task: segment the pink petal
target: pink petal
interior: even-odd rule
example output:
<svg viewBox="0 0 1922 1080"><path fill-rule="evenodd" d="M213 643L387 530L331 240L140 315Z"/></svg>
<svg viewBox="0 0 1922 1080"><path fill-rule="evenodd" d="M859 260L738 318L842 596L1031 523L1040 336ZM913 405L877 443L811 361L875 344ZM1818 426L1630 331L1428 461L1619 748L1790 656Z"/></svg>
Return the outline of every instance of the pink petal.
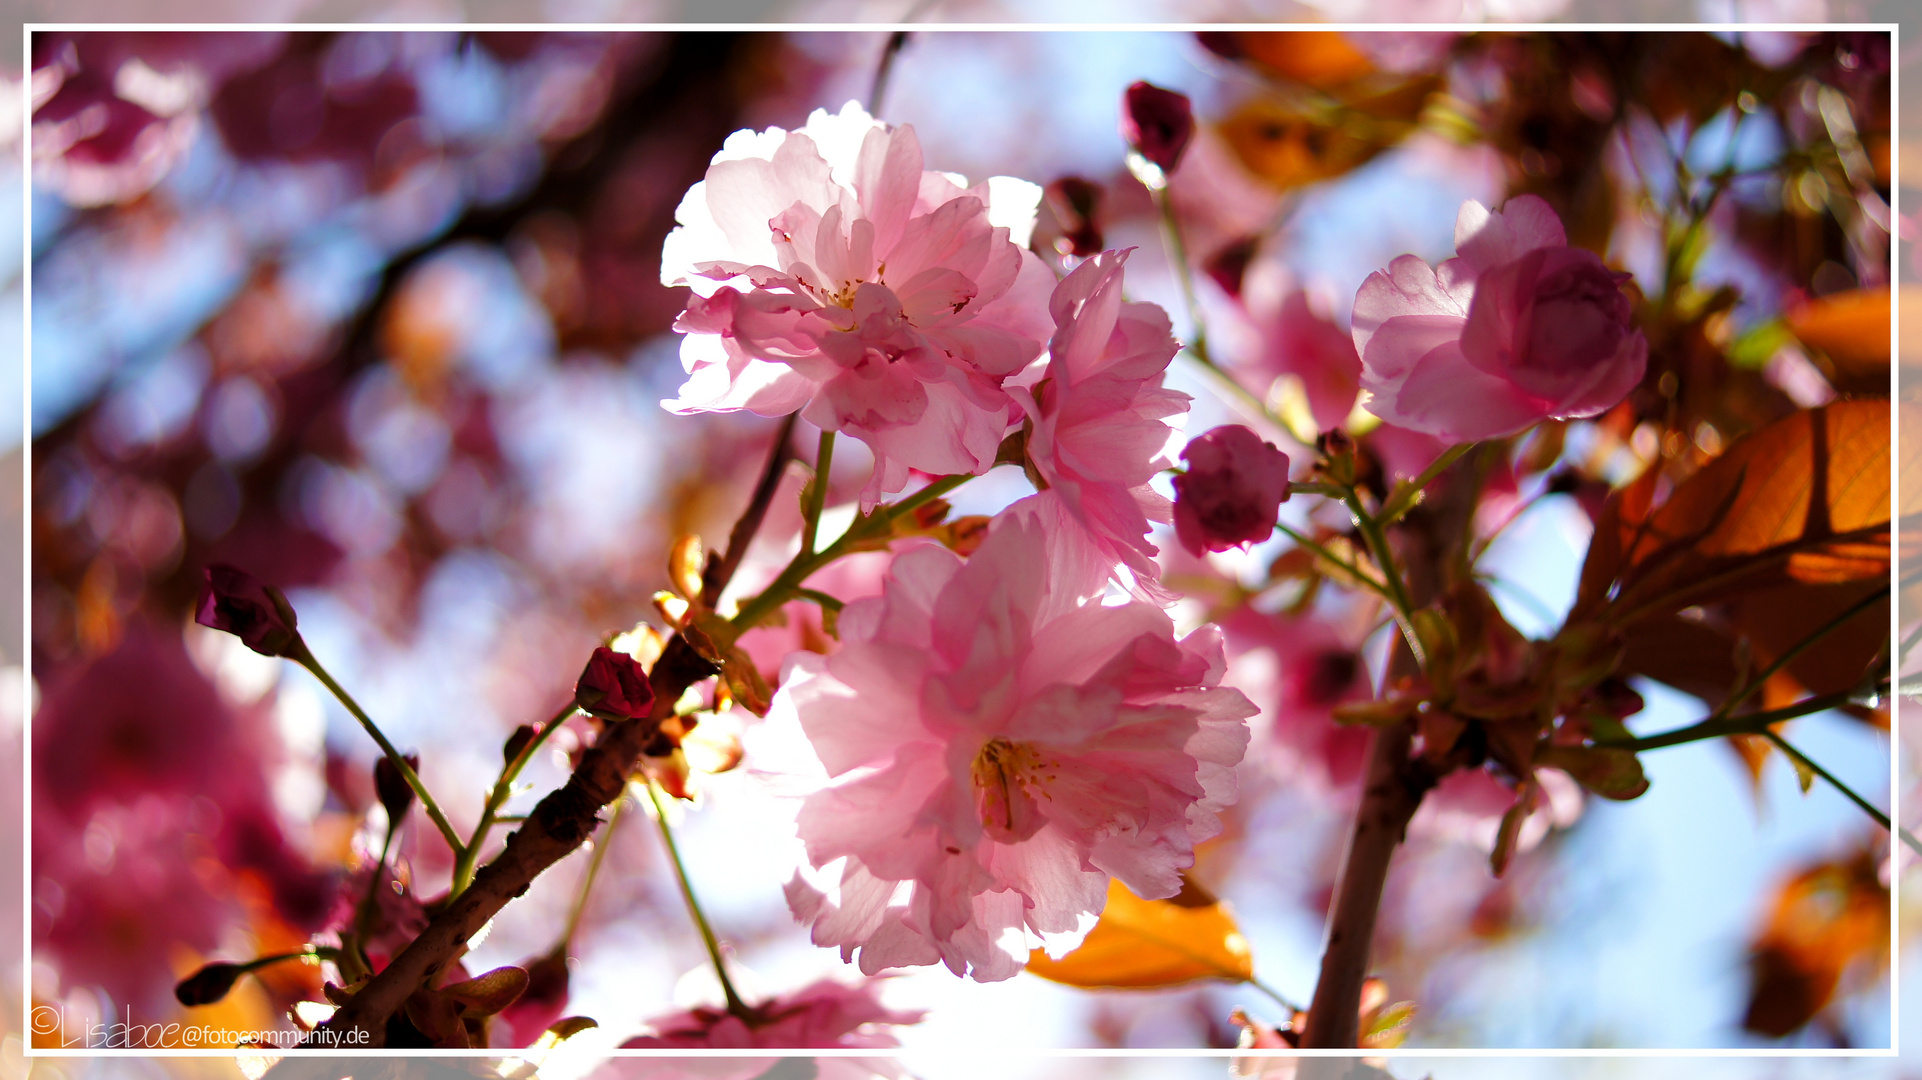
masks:
<svg viewBox="0 0 1922 1080"><path fill-rule="evenodd" d="M1474 200L1465 201L1459 212L1455 233L1456 253L1479 273L1516 260L1531 250L1548 247L1563 247L1568 244L1562 222L1546 201L1531 193L1508 199L1500 211L1491 211Z"/></svg>

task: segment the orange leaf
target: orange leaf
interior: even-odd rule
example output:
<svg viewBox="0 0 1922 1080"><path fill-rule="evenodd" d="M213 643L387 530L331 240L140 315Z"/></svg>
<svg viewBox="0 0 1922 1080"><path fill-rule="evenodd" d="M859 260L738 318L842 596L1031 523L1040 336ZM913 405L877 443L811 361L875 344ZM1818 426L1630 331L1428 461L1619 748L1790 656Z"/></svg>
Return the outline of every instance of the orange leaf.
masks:
<svg viewBox="0 0 1922 1080"><path fill-rule="evenodd" d="M1644 511L1654 487L1640 480L1614 497L1600 519L1583 576L1579 615L1605 617L1620 627L1781 581L1835 583L1887 577L1890 561L1890 412L1887 400L1855 400L1793 414L1737 440L1725 453L1680 483L1663 505Z"/></svg>
<svg viewBox="0 0 1922 1080"><path fill-rule="evenodd" d="M1893 319L1890 287L1886 285L1876 288L1851 290L1820 297L1796 305L1785 314L1789 327L1802 342L1822 351L1835 365L1843 382L1867 382L1860 390L1887 393Z"/></svg>
<svg viewBox="0 0 1922 1080"><path fill-rule="evenodd" d="M1233 35L1242 55L1276 76L1320 88L1329 88L1374 72L1372 61L1352 44L1344 34L1336 31L1281 31L1277 32L1240 32Z"/></svg>
<svg viewBox="0 0 1922 1080"><path fill-rule="evenodd" d="M1106 907L1099 921L1080 946L1059 960L1050 959L1043 950L1033 950L1026 970L1050 980L1084 988L1159 988L1210 978L1241 982L1253 977L1252 955L1227 906L1191 882L1174 899L1142 901L1117 879L1111 881Z"/></svg>

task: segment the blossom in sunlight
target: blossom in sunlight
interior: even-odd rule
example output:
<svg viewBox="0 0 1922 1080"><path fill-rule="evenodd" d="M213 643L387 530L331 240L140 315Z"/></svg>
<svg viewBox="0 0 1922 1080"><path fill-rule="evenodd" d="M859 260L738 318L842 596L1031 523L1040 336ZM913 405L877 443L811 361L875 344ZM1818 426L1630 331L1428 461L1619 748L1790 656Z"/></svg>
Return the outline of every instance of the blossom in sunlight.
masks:
<svg viewBox="0 0 1922 1080"><path fill-rule="evenodd" d="M1175 479L1175 523L1178 539L1194 555L1224 550L1237 545L1263 541L1274 533L1280 504L1289 497L1288 456L1244 426L1224 424L1189 442L1181 456L1190 469Z"/></svg>
<svg viewBox="0 0 1922 1080"><path fill-rule="evenodd" d="M925 1011L892 1010L879 1001L880 980L866 980L851 986L831 978L823 978L791 994L780 995L748 1008L748 1020L719 1007L703 1006L647 1021L654 1034L638 1036L622 1044L624 1048L707 1050L712 1049L870 1049L900 1046L890 1027L920 1022Z"/></svg>
<svg viewBox="0 0 1922 1080"><path fill-rule="evenodd" d="M1167 314L1153 303L1123 302L1123 271L1129 251L1110 251L1077 267L1055 289L1049 306L1056 323L1045 378L1020 398L1031 420L1026 442L1027 458L1047 489L1019 504L1022 513L1044 515L1063 527L1049 532L1056 566L1084 568L1090 587L1097 590L1117 564L1127 566L1140 597L1169 602L1174 595L1159 586L1158 548L1146 538L1152 521L1171 521L1171 503L1148 485L1154 474L1173 463L1163 452L1174 431L1164 419L1187 411L1190 397L1162 386L1163 376L1177 349Z"/></svg>
<svg viewBox="0 0 1922 1080"><path fill-rule="evenodd" d="M663 252L662 281L695 289L678 323L688 380L666 407L678 413L743 409L770 416L796 411L824 430L846 432L869 445L877 461L866 499L905 488L911 468L934 474L984 473L1017 411L1001 384L1039 355L1048 331L1047 302L1053 276L1026 247L1041 192L1034 184L998 177L965 189L949 174L924 170L920 145L911 127L889 128L851 102L836 116L818 109L798 131L736 132L683 200Z"/></svg>
<svg viewBox="0 0 1922 1080"><path fill-rule="evenodd" d="M848 604L841 617L842 647L830 656L796 653L775 706L796 718L831 781L806 798L796 821L810 861L818 868L845 859L833 898L798 874L788 887L789 905L820 946L837 946L865 972L939 962L982 981L1005 979L1022 969L1031 931L1055 949L1077 939L1104 905L1111 874L1145 899L1175 895L1196 843L1220 831L1218 812L1235 798L1233 768L1246 750L1251 703L1237 690L1218 685L1225 668L1220 632L1207 626L1178 641L1166 613L1141 601L1103 607L1057 587L1041 527L1032 517L1004 514L968 561L932 544L897 555L881 596Z"/></svg>
<svg viewBox="0 0 1922 1080"><path fill-rule="evenodd" d="M1373 395L1367 408L1387 422L1458 442L1508 435L1548 417L1592 417L1622 400L1642 379L1647 357L1647 340L1631 325L1632 304L1621 288L1630 275L1609 270L1593 252L1568 246L1561 221L1543 199L1523 194L1494 212L1471 200L1461 207L1454 235L1458 257L1431 268L1417 256L1403 255L1364 281L1354 303L1353 336L1363 364L1363 387Z"/></svg>

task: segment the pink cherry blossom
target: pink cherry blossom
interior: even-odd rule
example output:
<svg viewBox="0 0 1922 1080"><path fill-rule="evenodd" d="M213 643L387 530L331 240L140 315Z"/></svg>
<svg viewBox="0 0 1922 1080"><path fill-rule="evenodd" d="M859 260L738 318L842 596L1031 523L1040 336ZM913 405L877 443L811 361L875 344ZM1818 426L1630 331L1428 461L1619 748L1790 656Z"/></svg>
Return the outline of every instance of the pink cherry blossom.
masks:
<svg viewBox="0 0 1922 1080"><path fill-rule="evenodd" d="M990 468L1016 409L1001 384L1038 356L1047 333L1047 294L1053 279L1039 259L1025 248L1041 189L1000 176L965 190L945 173L927 171L912 127L888 128L851 102L836 116L817 109L800 130L737 131L683 200L663 252L663 283L692 286L695 293L677 324L688 381L665 407L680 413L741 409L769 416L797 411L822 429L849 433L872 448L877 462L866 500L905 488L911 468L934 474L979 473Z"/></svg>
<svg viewBox="0 0 1922 1080"><path fill-rule="evenodd" d="M1167 314L1154 304L1122 301L1124 267L1129 251L1110 251L1077 267L1055 290L1049 305L1056 323L1045 378L1020 399L1030 418L1026 455L1047 489L1024 502L1022 513L1041 514L1062 523L1071 534L1051 538L1057 547L1068 543L1087 553L1078 563L1104 563L1094 587L1118 564L1128 567L1137 595L1163 604L1174 596L1159 585L1158 548L1147 539L1151 521L1171 521L1172 505L1148 485L1153 475L1173 463L1163 452L1174 431L1163 419L1187 411L1189 396L1162 386L1163 375L1177 349Z"/></svg>
<svg viewBox="0 0 1922 1080"><path fill-rule="evenodd" d="M834 899L799 874L788 886L789 905L820 946L837 946L865 972L940 962L979 981L1006 979L1022 969L1029 931L1057 946L1082 932L1104 905L1110 874L1145 898L1173 896L1198 842L1220 831L1218 812L1235 798L1233 768L1245 750L1252 706L1239 691L1218 685L1225 668L1220 633L1208 626L1177 642L1168 616L1149 603L1102 606L1057 588L1041 527L1031 515L1003 515L966 563L944 548L924 545L896 557L881 596L849 604L841 616L842 647L831 656L792 656L775 706L797 718L830 782L807 797L797 816L798 831L815 868L844 860Z"/></svg>
<svg viewBox="0 0 1922 1080"><path fill-rule="evenodd" d="M654 1034L634 1037L623 1044L624 1048L671 1049L871 1049L900 1046L890 1026L918 1023L925 1012L888 1009L879 999L880 980L865 980L853 986L825 977L791 994L778 996L750 1007L751 1022L718 1007L698 1007L647 1022Z"/></svg>
<svg viewBox="0 0 1922 1080"><path fill-rule="evenodd" d="M1591 251L1568 247L1560 219L1540 197L1523 194L1493 213L1474 200L1463 204L1456 226L1457 257L1432 268L1414 255L1401 256L1363 282L1354 303L1353 336L1363 364L1363 387L1373 395L1367 407L1387 422L1459 442L1509 435L1547 417L1592 417L1617 403L1640 382L1646 365L1647 341L1631 325L1631 304L1619 287L1629 276L1608 270Z"/></svg>

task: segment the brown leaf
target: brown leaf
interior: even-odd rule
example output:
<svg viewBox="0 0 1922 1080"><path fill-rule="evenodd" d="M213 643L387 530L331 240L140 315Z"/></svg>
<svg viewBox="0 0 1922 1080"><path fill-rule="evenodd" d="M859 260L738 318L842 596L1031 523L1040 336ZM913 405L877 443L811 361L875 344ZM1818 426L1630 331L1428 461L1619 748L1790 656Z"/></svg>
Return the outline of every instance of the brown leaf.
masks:
<svg viewBox="0 0 1922 1080"><path fill-rule="evenodd" d="M1647 477L1612 497L1598 522L1574 618L1602 616L1618 628L1763 586L1787 581L1829 583L1886 578L1890 561L1890 418L1888 401L1845 401L1792 415L1737 440L1723 455L1680 483L1662 506L1645 509L1654 489Z"/></svg>
<svg viewBox="0 0 1922 1080"><path fill-rule="evenodd" d="M1728 610L1732 630L1749 640L1755 667L1764 668L1788 651L1805 642L1852 607L1887 589L1887 579L1816 585L1794 583L1746 592L1731 600ZM1842 692L1858 684L1888 641L1889 607L1885 596L1832 629L1800 652L1763 686L1759 707L1769 709L1788 706L1804 696Z"/></svg>
<svg viewBox="0 0 1922 1080"><path fill-rule="evenodd" d="M1864 963L1879 971L1886 960L1890 934L1889 890L1879 881L1876 858L1865 849L1850 858L1813 865L1786 882L1776 897L1769 920L1752 945L1750 998L1742 1026L1760 1034L1781 1038L1806 1024L1829 1003L1848 968Z"/></svg>
<svg viewBox="0 0 1922 1080"><path fill-rule="evenodd" d="M1253 977L1252 955L1227 906L1203 892L1186 890L1175 898L1153 901L1141 900L1117 879L1111 881L1106 907L1097 923L1080 946L1057 961L1039 949L1032 951L1027 970L1046 979L1084 988L1150 988L1171 986L1208 978L1242 982Z"/></svg>

